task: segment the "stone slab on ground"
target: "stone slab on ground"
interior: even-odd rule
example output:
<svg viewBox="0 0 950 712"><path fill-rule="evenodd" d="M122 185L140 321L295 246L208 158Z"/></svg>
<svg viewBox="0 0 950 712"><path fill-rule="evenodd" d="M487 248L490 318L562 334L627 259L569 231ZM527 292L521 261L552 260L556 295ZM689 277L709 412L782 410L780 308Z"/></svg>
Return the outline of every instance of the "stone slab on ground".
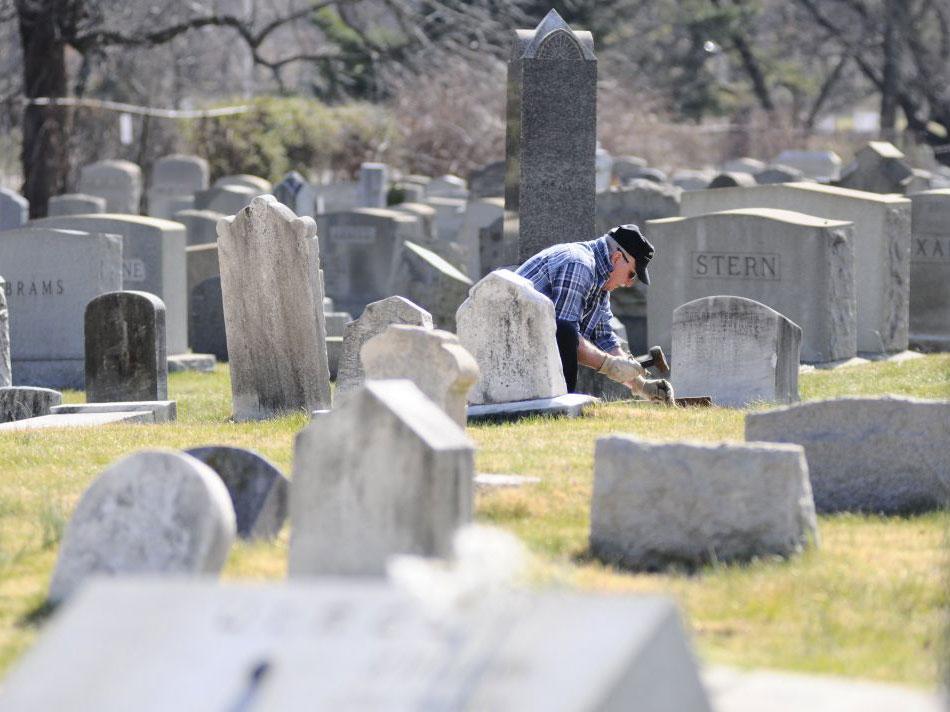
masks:
<svg viewBox="0 0 950 712"><path fill-rule="evenodd" d="M246 584L218 584L198 581L126 579L94 581L57 614L6 679L0 695L2 709L116 712L165 712L169 710L279 710L287 712L322 710L441 710L496 710L578 712L633 710L640 712L709 712L710 707L673 601L655 596L607 596L554 593L479 598L440 617L424 601L386 583L334 579Z"/></svg>
<svg viewBox="0 0 950 712"><path fill-rule="evenodd" d="M209 373L213 371L216 361L214 354L189 353L184 354L175 354L167 357L168 373L191 371Z"/></svg>
<svg viewBox="0 0 950 712"><path fill-rule="evenodd" d="M515 420L536 415L547 416L561 416L571 418L580 417L587 406L600 402L598 398L584 394L566 394L550 398L545 398L492 404L474 405L469 405L467 413L468 421L473 422L497 420Z"/></svg>
<svg viewBox="0 0 950 712"><path fill-rule="evenodd" d="M508 474L482 473L475 476L474 483L477 490L489 490L509 488L518 488L541 483L541 479L536 477Z"/></svg>
<svg viewBox="0 0 950 712"><path fill-rule="evenodd" d="M921 512L950 504L950 452L947 447L950 436L950 400L926 400L903 397L849 397L809 402L746 415L745 434L747 440L801 444L805 448L816 506L820 512L856 511L891 514Z"/></svg>
<svg viewBox="0 0 950 712"><path fill-rule="evenodd" d="M155 423L153 413L146 411L120 411L105 413L58 414L51 414L23 420L0 424L0 431L16 431L57 428L93 427L118 423Z"/></svg>
<svg viewBox="0 0 950 712"><path fill-rule="evenodd" d="M10 422L43 416L52 413L51 409L62 402L62 393L52 389L29 387L2 387L0 391L0 423Z"/></svg>
<svg viewBox="0 0 950 712"><path fill-rule="evenodd" d="M144 401L81 403L52 406L50 413L56 415L136 412L150 412L153 417L153 422L157 423L174 422L177 418L177 402L173 400L164 400L160 401Z"/></svg>

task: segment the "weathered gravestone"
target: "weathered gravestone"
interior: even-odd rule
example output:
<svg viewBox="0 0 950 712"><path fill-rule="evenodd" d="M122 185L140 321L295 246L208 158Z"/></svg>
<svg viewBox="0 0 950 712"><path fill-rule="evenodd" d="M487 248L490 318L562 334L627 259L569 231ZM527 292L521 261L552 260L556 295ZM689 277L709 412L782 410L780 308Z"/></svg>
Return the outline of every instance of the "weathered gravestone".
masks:
<svg viewBox="0 0 950 712"><path fill-rule="evenodd" d="M167 361L165 331L165 306L157 296L145 292L117 291L95 297L86 307L84 321L85 351L85 388L87 402L149 401L167 399Z"/></svg>
<svg viewBox="0 0 950 712"><path fill-rule="evenodd" d="M10 422L47 415L51 413L51 408L58 405L62 402L62 393L51 389L31 387L0 387L0 423Z"/></svg>
<svg viewBox="0 0 950 712"><path fill-rule="evenodd" d="M182 224L150 217L131 215L104 214L50 218L32 221L32 226L122 235L123 280L121 289L147 292L158 296L166 305L167 348L169 356L187 352L187 312L185 228Z"/></svg>
<svg viewBox="0 0 950 712"><path fill-rule="evenodd" d="M637 179L619 188L615 188L597 195L595 227L595 235L602 235L615 226L632 223L642 225L648 220L679 216L680 210L680 198L683 190L678 187Z"/></svg>
<svg viewBox="0 0 950 712"><path fill-rule="evenodd" d="M210 210L203 210L187 209L176 212L172 219L184 225L186 230L186 243L188 247L215 243L217 238L216 229L217 221L224 217L224 213Z"/></svg>
<svg viewBox="0 0 950 712"><path fill-rule="evenodd" d="M59 602L66 598L90 576L117 576L153 574L217 574L224 565L235 534L235 515L225 486L213 470L190 456L170 451L140 451L116 462L103 471L82 495L66 527L50 585L49 600Z"/></svg>
<svg viewBox="0 0 950 712"><path fill-rule="evenodd" d="M782 314L754 300L732 296L714 296L697 299L680 306L674 311L672 329L672 384L677 397L710 396L716 405L742 407L755 402L789 403L799 400L798 377L802 330Z"/></svg>
<svg viewBox="0 0 950 712"><path fill-rule="evenodd" d="M442 558L450 553L454 531L471 520L473 508L474 446L461 428L408 380L368 381L342 404L301 431L296 438L290 503L291 529L289 571L291 577L322 575L384 575L387 558L400 553Z"/></svg>
<svg viewBox="0 0 950 712"><path fill-rule="evenodd" d="M344 396L348 392L356 390L365 381L365 374L360 357L362 346L371 338L384 332L391 324L402 324L423 327L429 329L433 328L432 315L422 308L403 297L394 296L369 304L363 311L359 318L347 324L344 328L336 385L336 397Z"/></svg>
<svg viewBox="0 0 950 712"><path fill-rule="evenodd" d="M476 280L484 276L482 272L480 239L483 229L492 225L503 219L504 215L504 199L498 196L469 201L466 205L461 226L459 233L458 242L464 257L463 271L472 279ZM516 255L509 264L492 266L489 272L500 266L506 266L517 261ZM498 232L503 234L503 221Z"/></svg>
<svg viewBox="0 0 950 712"><path fill-rule="evenodd" d="M106 200L106 211L110 213L138 215L140 211L142 184L141 170L138 165L124 160L104 160L81 167L79 182L79 193L101 197Z"/></svg>
<svg viewBox="0 0 950 712"><path fill-rule="evenodd" d="M775 159L773 163L801 170L805 177L824 182L833 181L839 179L842 163L841 158L832 151L784 150Z"/></svg>
<svg viewBox="0 0 950 712"><path fill-rule="evenodd" d="M234 215L250 204L254 197L268 193L259 189L243 185L228 185L220 186L216 185L210 189L196 192L194 196L194 209L217 212L226 215Z"/></svg>
<svg viewBox="0 0 950 712"><path fill-rule="evenodd" d="M64 194L50 197L48 204L47 216L52 217L85 214L98 214L106 212L106 199L96 196L76 193L74 194Z"/></svg>
<svg viewBox="0 0 950 712"><path fill-rule="evenodd" d="M881 195L809 183L774 185L684 193L681 205L683 216L695 216L723 210L761 207L795 211L832 220L851 221L854 226L853 232L855 288L857 304L857 351L874 353L904 351L907 346L911 243L911 202L905 198L893 195ZM808 338L809 324L796 318L794 313L753 294L739 293L769 305L798 323L804 329L803 358ZM721 289L719 293L737 293ZM658 246L658 256L664 251Z"/></svg>
<svg viewBox="0 0 950 712"><path fill-rule="evenodd" d="M320 256L314 221L308 217L299 218L270 195L256 197L248 208L235 216L223 218L218 224L218 245L234 414L236 420L264 419L287 411L304 409L308 412L330 407L329 371L327 362Z"/></svg>
<svg viewBox="0 0 950 712"><path fill-rule="evenodd" d="M853 163L845 168L836 184L844 188L877 193L903 193L914 175L913 169L905 160L905 155L892 143L881 141L873 141L856 153Z"/></svg>
<svg viewBox="0 0 950 712"><path fill-rule="evenodd" d="M473 282L457 269L433 252L406 240L403 245L394 267L391 290L395 295L402 296L429 312L436 327L454 332L456 328L455 315L459 307L465 300Z"/></svg>
<svg viewBox="0 0 950 712"><path fill-rule="evenodd" d="M9 311L7 306L6 289L6 281L0 276L0 388L4 387L8 387L12 385L12 375L9 322Z"/></svg>
<svg viewBox="0 0 950 712"><path fill-rule="evenodd" d="M890 396L879 398L853 397L804 403L764 412L746 414L745 439L799 444L803 446L808 460L815 500L819 512L854 511L894 514L919 512L947 506L950 502L950 457L947 446L950 435L950 401L933 401Z"/></svg>
<svg viewBox="0 0 950 712"><path fill-rule="evenodd" d="M271 193L273 188L271 183L266 179L258 176L247 174L236 174L224 176L216 180L212 187L218 188L227 187L234 187L249 188L257 192L258 195Z"/></svg>
<svg viewBox="0 0 950 712"><path fill-rule="evenodd" d="M207 161L197 156L172 154L158 159L153 166L150 187L147 193L148 212L150 216L172 220L175 214L181 210L188 209L194 204L194 193L207 189L209 177L209 167Z"/></svg>
<svg viewBox="0 0 950 712"><path fill-rule="evenodd" d="M910 281L910 311L909 342L916 346L929 351L950 351L950 189L941 189L909 195L913 205Z"/></svg>
<svg viewBox="0 0 950 712"><path fill-rule="evenodd" d="M0 230L6 230L15 229L23 226L29 219L29 201L24 197L9 189L0 187Z"/></svg>
<svg viewBox="0 0 950 712"><path fill-rule="evenodd" d="M371 208L385 208L387 204L386 198L388 185L388 165L381 163L363 163L360 168L357 186L357 206Z"/></svg>
<svg viewBox="0 0 950 712"><path fill-rule="evenodd" d="M316 710L556 710L560 712L587 712L623 709L644 712L709 712L710 707L673 600L658 597L553 593L475 597L445 614L435 604L388 583L355 579L226 584L199 581L113 580L92 581L56 617L6 679L0 697L3 709L116 712L166 712L170 710L280 710L284 712L312 712Z"/></svg>
<svg viewBox="0 0 950 712"><path fill-rule="evenodd" d="M9 309L10 356L13 384L61 388L82 388L84 380L83 316L86 304L99 294L122 289L122 260L123 238L113 235L31 227L0 233L0 260L6 281L6 298Z"/></svg>
<svg viewBox="0 0 950 712"><path fill-rule="evenodd" d="M518 30L508 68L505 211L505 231L508 238L518 244L520 262L554 243L590 240L594 231L597 62L590 33L573 31L552 9L535 30Z"/></svg>
<svg viewBox="0 0 950 712"><path fill-rule="evenodd" d="M271 539L279 534L287 515L289 482L273 464L257 453L241 448L225 446L207 446L186 450L187 454L209 466L224 482L234 508L236 519L236 530L239 537L246 539Z"/></svg>
<svg viewBox="0 0 950 712"><path fill-rule="evenodd" d="M534 288L530 281L508 270L497 270L478 282L471 288L469 296L459 309L456 318L459 339L463 347L474 356L480 370L480 377L469 398L472 404L492 404L541 399L549 399L565 395L567 390L556 342L556 328L553 303Z"/></svg>
<svg viewBox="0 0 950 712"><path fill-rule="evenodd" d="M191 292L189 303L189 344L196 353L213 354L217 361L228 362L228 350L224 310L220 276L213 276L199 283Z"/></svg>
<svg viewBox="0 0 950 712"><path fill-rule="evenodd" d="M447 414L461 427L465 428L467 396L480 374L473 356L464 349L455 335L442 330L406 325L392 325L383 332L367 341L360 350L361 360L367 380L404 379L412 381L420 391Z"/></svg>
<svg viewBox="0 0 950 712"><path fill-rule="evenodd" d="M648 222L647 235L656 247L656 257L650 262L651 283L648 302L648 343L671 350L673 309L696 298L726 294L744 297L763 303L803 327L801 358L807 362L830 362L855 356L855 325L853 233L850 224L782 210L748 209Z"/></svg>
<svg viewBox="0 0 950 712"><path fill-rule="evenodd" d="M802 447L759 443L735 444L648 443L629 436L616 435L598 439L595 452L594 488L591 509L590 547L593 554L604 561L636 569L658 569L677 564L696 565L717 561L746 560L759 556L790 556L817 539L817 524L808 467Z"/></svg>
<svg viewBox="0 0 950 712"><path fill-rule="evenodd" d="M473 202L487 198L504 198L505 186L506 162L502 160L492 162L472 171L469 175L467 182L469 190L469 201Z"/></svg>
<svg viewBox="0 0 950 712"><path fill-rule="evenodd" d="M481 278L498 269L505 268L515 269L519 263L517 242L504 232L504 217L500 217L488 225L478 231L479 271L473 274L473 278Z"/></svg>

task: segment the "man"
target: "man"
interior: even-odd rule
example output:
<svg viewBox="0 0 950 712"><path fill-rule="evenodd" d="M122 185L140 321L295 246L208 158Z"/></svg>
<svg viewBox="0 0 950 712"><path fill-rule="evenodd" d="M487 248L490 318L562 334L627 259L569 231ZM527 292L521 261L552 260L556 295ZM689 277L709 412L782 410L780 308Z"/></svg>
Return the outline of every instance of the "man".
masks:
<svg viewBox="0 0 950 712"><path fill-rule="evenodd" d="M645 285L650 284L647 266L654 254L654 247L644 238L637 225L629 224L613 228L605 235L592 241L554 245L531 257L517 270L518 274L530 280L537 290L549 298L554 304L557 327L557 343L569 392L575 391L578 364L594 369L611 379L628 387L632 393L650 400L673 404L673 389L667 380L650 379L645 368L623 351L609 324L612 317L609 300L609 293L619 287L630 287L637 278Z"/></svg>

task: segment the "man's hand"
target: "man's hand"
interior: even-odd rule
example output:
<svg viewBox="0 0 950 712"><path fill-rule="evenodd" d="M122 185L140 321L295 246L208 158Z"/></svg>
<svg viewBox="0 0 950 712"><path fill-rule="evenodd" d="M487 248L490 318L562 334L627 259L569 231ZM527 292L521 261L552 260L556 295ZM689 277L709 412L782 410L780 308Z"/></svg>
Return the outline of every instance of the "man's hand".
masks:
<svg viewBox="0 0 950 712"><path fill-rule="evenodd" d="M634 385L631 389L635 394L639 388L639 394L653 402L662 402L668 405L674 405L675 401L674 391L670 383L664 379L648 379L639 384Z"/></svg>
<svg viewBox="0 0 950 712"><path fill-rule="evenodd" d="M646 373L645 369L638 363L634 360L608 354L598 370L598 372L619 383L626 384L639 379L642 380Z"/></svg>

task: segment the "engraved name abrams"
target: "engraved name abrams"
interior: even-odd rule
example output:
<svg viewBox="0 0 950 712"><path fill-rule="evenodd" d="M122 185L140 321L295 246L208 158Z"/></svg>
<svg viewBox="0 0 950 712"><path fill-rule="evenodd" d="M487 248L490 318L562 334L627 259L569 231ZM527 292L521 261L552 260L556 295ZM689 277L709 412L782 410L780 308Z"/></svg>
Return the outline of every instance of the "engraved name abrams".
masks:
<svg viewBox="0 0 950 712"><path fill-rule="evenodd" d="M912 261L917 262L945 262L950 263L950 236L945 237L937 236L927 237L915 237L912 257Z"/></svg>
<svg viewBox="0 0 950 712"><path fill-rule="evenodd" d="M781 280L779 254L762 253L690 252L691 277L700 278L727 278L749 280Z"/></svg>
<svg viewBox="0 0 950 712"><path fill-rule="evenodd" d="M15 296L19 297L28 296L62 296L65 292L64 281L56 278L51 280L9 281L5 284L4 289L6 296L11 297Z"/></svg>

